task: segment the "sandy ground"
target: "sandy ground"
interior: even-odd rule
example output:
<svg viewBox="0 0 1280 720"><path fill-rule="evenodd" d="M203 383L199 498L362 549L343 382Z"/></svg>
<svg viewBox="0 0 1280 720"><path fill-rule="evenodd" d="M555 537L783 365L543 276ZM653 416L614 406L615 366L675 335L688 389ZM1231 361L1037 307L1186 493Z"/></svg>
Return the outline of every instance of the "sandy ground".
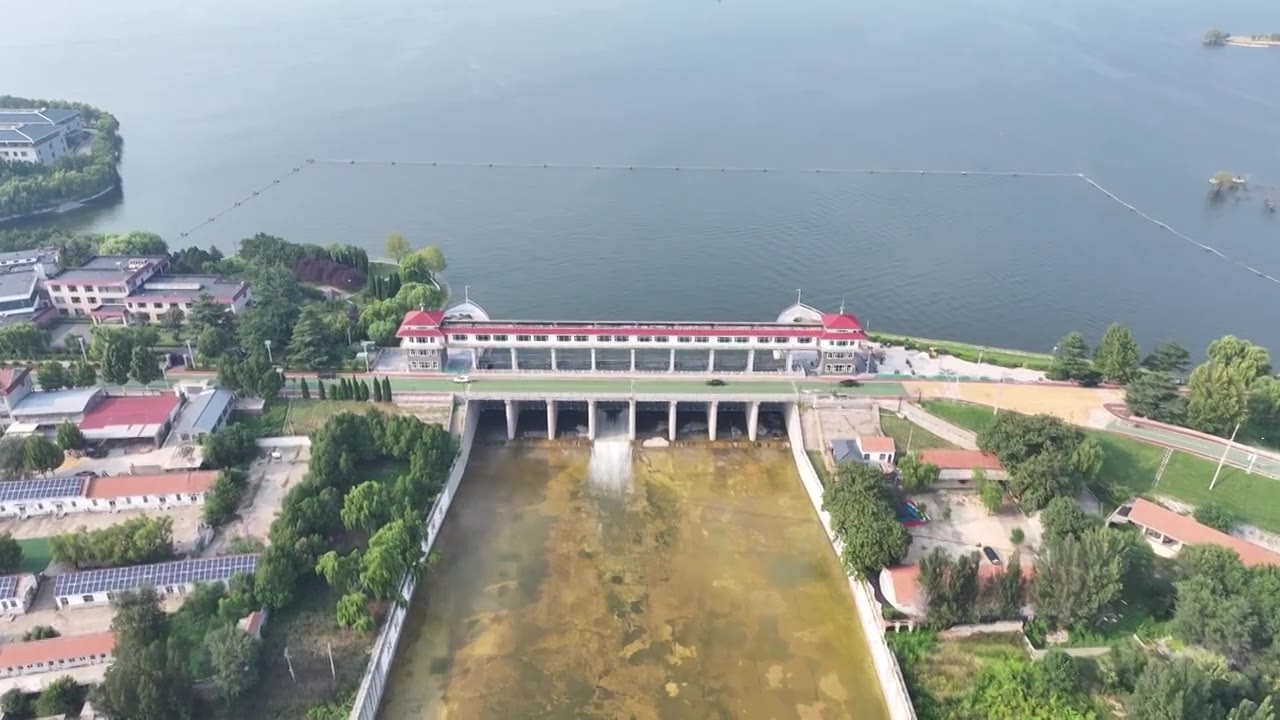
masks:
<svg viewBox="0 0 1280 720"><path fill-rule="evenodd" d="M73 513L58 517L52 515L29 517L25 519L11 518L0 519L0 533L7 532L17 539L44 538L59 534L73 532L83 527L93 530L103 529L139 517L171 517L173 521L173 535L176 553L180 555L192 552L203 514L203 505L175 506L165 510L151 510Z"/></svg>
<svg viewBox="0 0 1280 720"><path fill-rule="evenodd" d="M1038 519L1025 517L1012 503L1007 502L998 515L990 515L981 504L977 493L970 491L949 491L943 490L911 496L916 502L925 504L930 519L925 525L910 529L913 539L905 562L914 563L935 547L941 547L954 554L979 550L982 545L991 546L1005 561L1015 548L1008 537L1014 528L1021 528L1026 536L1020 548L1025 556L1029 555L1030 549L1039 545L1042 534L1042 526ZM951 516L949 520L942 519L944 504L951 505Z"/></svg>
<svg viewBox="0 0 1280 720"><path fill-rule="evenodd" d="M6 616L0 623L0 642L19 642L25 632L37 626L44 625L52 626L63 635L75 635L109 630L115 609L109 605L63 609L57 609L53 596L54 578L49 578L42 583L30 610L22 616ZM173 597L162 600L162 607L169 612L174 612L181 605L182 597Z"/></svg>
<svg viewBox="0 0 1280 720"><path fill-rule="evenodd" d="M936 377L948 373L954 373L959 377L1013 380L1019 382L1038 382L1044 380L1045 372L1021 368L1006 368L990 364L971 362L947 355L931 358L927 352L917 350L911 351L901 347L883 348L886 358L879 365L879 373L886 374L917 375L921 377Z"/></svg>
<svg viewBox="0 0 1280 720"><path fill-rule="evenodd" d="M213 556L229 552L231 543L238 537L252 537L266 543L270 526L276 515L288 490L305 476L310 457L310 447L280 448L281 457L277 460L267 454L254 461L250 468L250 487L236 519L224 526L215 539L202 554L206 556Z"/></svg>
<svg viewBox="0 0 1280 720"><path fill-rule="evenodd" d="M878 408L872 405L871 407L824 407L813 410L821 429L821 436L827 444L836 439L847 439L859 436L881 435Z"/></svg>
<svg viewBox="0 0 1280 720"><path fill-rule="evenodd" d="M103 472L109 475L129 474L144 472L156 472L167 466L173 458L176 448L167 447L156 450L128 452L122 449L113 449L107 458L69 457L54 474L68 474L88 470Z"/></svg>
<svg viewBox="0 0 1280 720"><path fill-rule="evenodd" d="M1113 416L1103 408L1104 403L1123 402L1123 391L1112 389L1093 389L1070 386L1044 385L1020 385L1004 383L974 383L904 382L909 397L947 398L1012 409L1029 414L1049 413L1076 424L1104 429Z"/></svg>

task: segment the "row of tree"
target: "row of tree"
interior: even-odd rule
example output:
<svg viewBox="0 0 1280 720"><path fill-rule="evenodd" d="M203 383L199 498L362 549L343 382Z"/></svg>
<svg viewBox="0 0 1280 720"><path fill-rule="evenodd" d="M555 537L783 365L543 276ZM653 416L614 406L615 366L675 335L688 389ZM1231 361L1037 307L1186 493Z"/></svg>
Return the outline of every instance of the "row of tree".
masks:
<svg viewBox="0 0 1280 720"><path fill-rule="evenodd" d="M1099 345L1091 357L1088 345L1082 333L1072 332L1062 338L1056 347L1051 365L1046 375L1053 380L1073 380L1088 383L1102 380L1122 384L1128 383L1141 375L1144 370L1177 374L1184 373L1190 365L1190 353L1176 342L1166 342L1144 358L1141 354L1140 347L1130 330L1121 324L1113 324L1107 328Z"/></svg>
<svg viewBox="0 0 1280 720"><path fill-rule="evenodd" d="M832 529L842 546L841 559L847 573L860 577L869 577L882 568L900 561L905 555L911 538L897 516L898 499L878 468L860 463L842 463L824 490L823 509L830 514Z"/></svg>
<svg viewBox="0 0 1280 720"><path fill-rule="evenodd" d="M26 694L22 689L15 687L0 695L0 709L6 716L18 720L35 717L60 717L78 711L83 704L85 692L72 676L61 676L48 683L38 694L32 695Z"/></svg>
<svg viewBox="0 0 1280 720"><path fill-rule="evenodd" d="M323 400L351 400L367 402L390 403L394 401L388 376L380 380L374 378L371 385L368 380L341 378L327 387L322 380L317 381L318 389L318 399ZM300 389L303 399L310 399L310 394L304 378Z"/></svg>
<svg viewBox="0 0 1280 720"><path fill-rule="evenodd" d="M83 526L73 532L55 535L49 539L52 556L57 561L77 568L118 567L159 562L173 558L174 553L171 517L164 516L135 518L97 530L90 530Z"/></svg>
<svg viewBox="0 0 1280 720"><path fill-rule="evenodd" d="M0 437L0 481L21 480L37 474L44 475L61 466L65 460L65 454L62 448L39 435L21 436ZM77 429L75 434L80 436L81 447L83 442L83 435ZM68 444L74 444L74 440L70 440Z"/></svg>

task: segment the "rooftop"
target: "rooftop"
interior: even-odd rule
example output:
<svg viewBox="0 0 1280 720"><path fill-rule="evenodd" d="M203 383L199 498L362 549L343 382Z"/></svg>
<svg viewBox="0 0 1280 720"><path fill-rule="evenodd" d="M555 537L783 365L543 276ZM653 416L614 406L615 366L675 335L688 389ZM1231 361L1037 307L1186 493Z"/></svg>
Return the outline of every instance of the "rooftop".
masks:
<svg viewBox="0 0 1280 720"><path fill-rule="evenodd" d="M79 477L61 477L11 481L0 483L0 503L19 502L47 499L78 497L83 495L84 479Z"/></svg>
<svg viewBox="0 0 1280 720"><path fill-rule="evenodd" d="M114 647L114 634L108 630L103 632L64 636L34 641L0 644L0 668L14 668L90 656L109 655Z"/></svg>
<svg viewBox="0 0 1280 720"><path fill-rule="evenodd" d="M859 446L864 453L880 453L893 454L896 448L893 438L882 436L860 436L857 440Z"/></svg>
<svg viewBox="0 0 1280 720"><path fill-rule="evenodd" d="M33 392L25 396L13 409L14 418L20 415L26 417L48 415L74 415L84 413L97 395L102 392L100 388L78 388L80 389Z"/></svg>
<svg viewBox="0 0 1280 720"><path fill-rule="evenodd" d="M175 426L175 432L184 434L197 435L213 431L218 421L234 402L235 397L233 391L223 388L217 388L202 392L192 398L184 409Z"/></svg>
<svg viewBox="0 0 1280 720"><path fill-rule="evenodd" d="M25 144L29 143L33 144L60 133L61 129L55 125L42 123L26 123L8 127L0 128L0 142L21 143Z"/></svg>
<svg viewBox="0 0 1280 720"><path fill-rule="evenodd" d="M1178 514L1155 503L1140 498L1135 500L1128 515L1130 521L1186 544L1210 544L1230 548L1236 552L1246 566L1270 565L1280 565L1280 554L1202 524L1190 517Z"/></svg>
<svg viewBox="0 0 1280 720"><path fill-rule="evenodd" d="M259 556L252 554L193 559L154 564L66 573L57 577L54 589L55 597L135 590L147 586L164 586L183 585L195 582L225 582L238 573L255 573Z"/></svg>
<svg viewBox="0 0 1280 720"><path fill-rule="evenodd" d="M78 116L79 112L73 109L65 108L47 108L0 108L0 124L21 123L43 123L56 124Z"/></svg>
<svg viewBox="0 0 1280 720"><path fill-rule="evenodd" d="M176 393L165 392L155 396L127 396L107 397L85 415L79 426L91 439L120 439L148 437L156 434L162 424L168 420L180 401Z"/></svg>
<svg viewBox="0 0 1280 720"><path fill-rule="evenodd" d="M921 461L933 464L943 470L954 470L980 468L985 470L998 471L1002 470L1002 466L995 455L975 450L953 449L926 449L919 452Z"/></svg>
<svg viewBox="0 0 1280 720"><path fill-rule="evenodd" d="M247 285L246 281L228 280L216 275L156 275L146 282L129 296L127 300L140 300L155 301L164 300L184 302L194 300L202 295L208 294L217 300L229 301L238 296Z"/></svg>
<svg viewBox="0 0 1280 720"><path fill-rule="evenodd" d="M39 277L31 265L23 265L15 267L0 268L0 298L22 297L29 298L35 290Z"/></svg>
<svg viewBox="0 0 1280 720"><path fill-rule="evenodd" d="M105 499L127 497L201 493L206 492L212 487L220 472L212 471L181 472L156 474L122 475L107 477L97 477L89 479L84 489L83 496L90 499Z"/></svg>
<svg viewBox="0 0 1280 720"><path fill-rule="evenodd" d="M58 252L56 248L46 247L12 251L0 252L0 264L6 264L21 263L32 264L36 262L55 262Z"/></svg>
<svg viewBox="0 0 1280 720"><path fill-rule="evenodd" d="M0 599L12 599L18 597L21 588L32 583L36 580L34 575L29 574L12 575L0 577Z"/></svg>
<svg viewBox="0 0 1280 720"><path fill-rule="evenodd" d="M55 284L76 284L80 283L110 285L119 285L152 267L167 264L167 258L160 256L116 256L96 256L79 267L63 270L53 280Z"/></svg>
<svg viewBox="0 0 1280 720"><path fill-rule="evenodd" d="M30 374L30 368L24 367L19 368L0 368L0 395L6 395L14 390L22 381L26 377Z"/></svg>

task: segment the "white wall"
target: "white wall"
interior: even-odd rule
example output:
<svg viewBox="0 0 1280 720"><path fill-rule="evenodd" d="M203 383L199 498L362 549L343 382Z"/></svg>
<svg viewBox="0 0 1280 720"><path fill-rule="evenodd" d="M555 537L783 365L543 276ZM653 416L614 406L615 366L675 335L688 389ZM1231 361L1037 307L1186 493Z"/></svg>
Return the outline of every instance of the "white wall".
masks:
<svg viewBox="0 0 1280 720"><path fill-rule="evenodd" d="M109 512L150 509L161 509L169 507L199 505L204 504L205 493L177 494L138 496L131 496L109 499L100 498L90 499L82 497L32 500L20 503L16 502L0 503L0 517L38 516L92 512ZM24 508L21 512L19 506Z"/></svg>
<svg viewBox="0 0 1280 720"><path fill-rule="evenodd" d="M83 656L46 663L42 663L34 665L12 667L0 667L0 677L12 677L20 675L31 675L59 671L82 666L111 663L114 657L110 652L104 655L92 656Z"/></svg>

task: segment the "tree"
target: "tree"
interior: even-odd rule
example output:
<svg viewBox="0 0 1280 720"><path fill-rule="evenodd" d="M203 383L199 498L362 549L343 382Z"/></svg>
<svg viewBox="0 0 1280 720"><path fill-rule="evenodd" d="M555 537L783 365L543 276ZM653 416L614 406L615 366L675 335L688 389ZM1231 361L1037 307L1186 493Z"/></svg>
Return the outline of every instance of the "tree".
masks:
<svg viewBox="0 0 1280 720"><path fill-rule="evenodd" d="M72 384L76 387L87 387L95 385L97 381L97 374L95 368L90 364L82 360L76 362L72 367L71 376Z"/></svg>
<svg viewBox="0 0 1280 720"><path fill-rule="evenodd" d="M1121 555L1122 540L1108 528L1096 528L1078 537L1068 536L1059 538L1044 547L1037 558L1034 588L1038 613L1065 628L1088 627L1101 621L1103 613L1121 596L1124 567Z"/></svg>
<svg viewBox="0 0 1280 720"><path fill-rule="evenodd" d="M207 327L197 332L195 349L198 356L206 361L218 357L231 343L230 333L222 328L212 327Z"/></svg>
<svg viewBox="0 0 1280 720"><path fill-rule="evenodd" d="M1263 375L1270 374L1271 370L1269 354L1265 348L1231 335L1227 335L1211 343L1207 350L1208 362L1224 366L1238 380L1241 385L1247 387L1254 379Z"/></svg>
<svg viewBox="0 0 1280 720"><path fill-rule="evenodd" d="M23 642L61 637L61 633L54 627L47 625L37 625L30 630L23 634Z"/></svg>
<svg viewBox="0 0 1280 720"><path fill-rule="evenodd" d="M1064 696L1068 696L1078 691L1080 680L1079 671L1073 658L1060 649L1055 648L1049 650L1039 662L1044 681L1051 691Z"/></svg>
<svg viewBox="0 0 1280 720"><path fill-rule="evenodd" d="M379 403L383 403L383 397L381 383L375 378L372 383L373 401Z"/></svg>
<svg viewBox="0 0 1280 720"><path fill-rule="evenodd" d="M40 365L36 374L36 381L44 391L55 391L74 385L66 367L59 361L50 361Z"/></svg>
<svg viewBox="0 0 1280 720"><path fill-rule="evenodd" d="M444 272L448 266L446 260L440 249L434 245L429 245L420 251L426 264L431 270L433 274Z"/></svg>
<svg viewBox="0 0 1280 720"><path fill-rule="evenodd" d="M1012 619L1021 617L1025 603L1026 583L1021 570L1021 556L1019 551L1015 550L1008 559L1004 572L999 574L995 579L988 581L987 586L982 594L988 597L991 610L996 617Z"/></svg>
<svg viewBox="0 0 1280 720"><path fill-rule="evenodd" d="M157 234L145 232L132 232L125 234L108 236L102 240L98 248L98 255L143 255L160 256L168 254L168 247L164 240Z"/></svg>
<svg viewBox="0 0 1280 720"><path fill-rule="evenodd" d="M207 329L229 330L234 318L226 305L218 302L209 294L201 294L193 304L188 319L190 325L195 332L200 333Z"/></svg>
<svg viewBox="0 0 1280 720"><path fill-rule="evenodd" d="M360 582L365 591L376 600L403 600L399 596L400 585L406 572L417 567L421 550L420 525L399 518L385 525L370 538L368 549L361 559Z"/></svg>
<svg viewBox="0 0 1280 720"><path fill-rule="evenodd" d="M318 399L323 401L327 399L326 388L322 380L317 380Z"/></svg>
<svg viewBox="0 0 1280 720"><path fill-rule="evenodd" d="M997 481L984 478L979 485L980 501L989 514L994 515L998 513L1003 504L1004 492L1002 485Z"/></svg>
<svg viewBox="0 0 1280 720"><path fill-rule="evenodd" d="M139 346L134 348L130 368L130 376L136 381L144 385L148 385L153 382L162 378L163 374L155 355L149 348Z"/></svg>
<svg viewBox="0 0 1280 720"><path fill-rule="evenodd" d="M1266 696L1260 704L1247 699L1242 700L1240 704L1228 713L1226 720L1274 720L1274 710L1271 696Z"/></svg>
<svg viewBox="0 0 1280 720"><path fill-rule="evenodd" d="M375 626L374 619L369 611L367 598L361 593L354 592L347 594L340 598L336 610L337 621L340 626L350 628L362 633L371 633Z"/></svg>
<svg viewBox="0 0 1280 720"><path fill-rule="evenodd" d="M30 435L24 442L24 462L29 472L45 474L61 466L65 459L63 451L56 445L38 435Z"/></svg>
<svg viewBox="0 0 1280 720"><path fill-rule="evenodd" d="M172 517L139 516L92 532L83 526L73 532L54 535L48 540L54 560L79 568L94 567L116 567L157 562L173 558Z"/></svg>
<svg viewBox="0 0 1280 720"><path fill-rule="evenodd" d="M411 251L410 245L406 238L400 233L392 233L387 239L385 248L388 256L397 262L401 261L405 255Z"/></svg>
<svg viewBox="0 0 1280 720"><path fill-rule="evenodd" d="M382 383L382 391L383 401L387 403L393 402L392 390L388 377L384 376Z"/></svg>
<svg viewBox="0 0 1280 720"><path fill-rule="evenodd" d="M80 689L74 678L64 675L46 685L36 701L35 710L38 716L44 717L69 714L77 710L81 704Z"/></svg>
<svg viewBox="0 0 1280 720"><path fill-rule="evenodd" d="M127 337L118 337L108 341L102 357L102 374L105 381L112 384L123 385L129 381L130 371L130 365L132 358L132 344Z"/></svg>
<svg viewBox="0 0 1280 720"><path fill-rule="evenodd" d="M17 572L21 566L23 558L23 551L21 545L13 538L11 532L0 533L0 574L8 575Z"/></svg>
<svg viewBox="0 0 1280 720"><path fill-rule="evenodd" d="M1230 532L1237 521L1235 515L1221 505L1211 501L1196 507L1193 514L1194 519L1200 523L1224 532Z"/></svg>
<svg viewBox="0 0 1280 720"><path fill-rule="evenodd" d="M435 258L430 257L428 253L429 248L408 254L401 259L399 274L406 283L419 283L432 284L435 271L431 263Z"/></svg>
<svg viewBox="0 0 1280 720"><path fill-rule="evenodd" d="M0 437L0 479L7 481L29 478L30 471L26 463L25 450L25 440L20 436L9 435L11 436Z"/></svg>
<svg viewBox="0 0 1280 720"><path fill-rule="evenodd" d="M1189 659L1180 658L1171 662L1153 661L1148 663L1134 686L1134 691L1127 705L1129 720L1206 720L1215 716L1209 680Z"/></svg>
<svg viewBox="0 0 1280 720"><path fill-rule="evenodd" d="M87 441L81 430L69 421L65 421L59 425L56 435L57 443L63 451L80 450L86 447Z"/></svg>
<svg viewBox="0 0 1280 720"><path fill-rule="evenodd" d="M313 304L305 307L293 329L288 348L288 354L292 365L312 369L319 369L331 366L335 363L343 338L337 333L328 313L323 306Z"/></svg>
<svg viewBox="0 0 1280 720"><path fill-rule="evenodd" d="M1065 497L1053 498L1041 511L1040 516L1043 529L1043 539L1046 544L1066 537L1079 537L1099 526L1098 520L1084 512L1073 498Z"/></svg>
<svg viewBox="0 0 1280 720"><path fill-rule="evenodd" d="M1100 658L1099 665L1102 677L1107 688L1115 692L1131 693L1150 660L1146 650L1131 638L1126 638L1113 645L1110 653Z"/></svg>
<svg viewBox="0 0 1280 720"><path fill-rule="evenodd" d="M979 591L978 572L979 559L977 553L971 553L954 558L942 548L935 548L919 560L919 583L924 593L928 609L928 623L931 628L941 629L973 620Z"/></svg>
<svg viewBox="0 0 1280 720"><path fill-rule="evenodd" d="M1238 371L1220 363L1208 362L1197 367L1192 373L1188 381L1189 395L1186 408L1186 421L1189 426L1200 431L1222 436L1229 436L1237 423L1243 422L1247 413L1245 387L1240 381Z"/></svg>
<svg viewBox="0 0 1280 720"><path fill-rule="evenodd" d="M206 436L203 445L203 456L206 465L217 468L230 467L247 464L257 455L256 438L254 432L247 426L233 422Z"/></svg>
<svg viewBox="0 0 1280 720"><path fill-rule="evenodd" d="M1117 322L1108 327L1095 353L1094 362L1097 368L1107 380L1119 383L1127 383L1139 372L1140 349L1130 330Z"/></svg>
<svg viewBox="0 0 1280 720"><path fill-rule="evenodd" d="M341 512L342 521L348 530L367 532L371 533L388 522L391 514L390 500L387 493L386 485L378 481L367 481L356 486L346 495Z"/></svg>
<svg viewBox="0 0 1280 720"><path fill-rule="evenodd" d="M1055 380L1073 380L1082 378L1090 368L1088 356L1088 347L1082 334L1078 332L1071 332L1060 340L1049 369L1046 374L1048 378Z"/></svg>
<svg viewBox="0 0 1280 720"><path fill-rule="evenodd" d="M824 489L823 509L830 513L833 530L843 545L841 558L847 572L862 577L867 577L884 567L896 563L905 555L910 538L902 524L897 521L894 500L879 470L872 466L846 462L838 469L837 478Z"/></svg>
<svg viewBox="0 0 1280 720"><path fill-rule="evenodd" d="M243 694L257 682L258 676L259 642L235 625L226 625L209 632L203 640L208 649L212 666L211 681L222 699L228 703Z"/></svg>
<svg viewBox="0 0 1280 720"><path fill-rule="evenodd" d="M1139 375L1128 384L1125 391L1125 401L1130 411L1135 415L1166 423L1179 424L1185 420L1185 401L1179 393L1174 378L1166 372L1154 371Z"/></svg>
<svg viewBox="0 0 1280 720"><path fill-rule="evenodd" d="M330 586L340 593L346 593L359 589L362 552L356 549L345 556L331 550L320 557L317 561L315 571L323 577Z"/></svg>
<svg viewBox="0 0 1280 720"><path fill-rule="evenodd" d="M1172 375L1183 375L1190 366L1190 353L1186 348L1175 342L1169 341L1157 347L1155 351L1143 359L1142 365L1150 371L1166 373Z"/></svg>
<svg viewBox="0 0 1280 720"><path fill-rule="evenodd" d="M111 627L115 635L114 660L92 698L95 709L117 720L187 720L192 717L192 691L184 648L169 637L168 620L159 605L159 600L154 590L145 589L137 593L123 593L117 598L116 611Z"/></svg>
<svg viewBox="0 0 1280 720"><path fill-rule="evenodd" d="M233 517L241 502L247 486L247 473L238 469L227 469L220 473L205 499L203 515L206 524L212 527L222 526Z"/></svg>
<svg viewBox="0 0 1280 720"><path fill-rule="evenodd" d="M919 453L911 452L899 459L897 466L899 478L904 488L910 492L917 492L925 489L937 481L941 471L937 465L921 461Z"/></svg>
<svg viewBox="0 0 1280 720"><path fill-rule="evenodd" d="M311 400L310 390L305 377L300 379L299 386L299 390L302 400Z"/></svg>
<svg viewBox="0 0 1280 720"><path fill-rule="evenodd" d="M978 434L978 445L982 450L996 454L1010 475L1007 485L1009 493L1019 499L1026 510L1035 512L1057 496L1075 497L1083 485L1094 477L1100 468L1103 457L1102 447L1077 428L1058 418L1044 414L1029 416L1013 412L1000 413L990 426Z"/></svg>
<svg viewBox="0 0 1280 720"><path fill-rule="evenodd" d="M0 710L15 717L28 717L34 712L34 705L30 697L21 689L14 687L4 693L0 698Z"/></svg>
<svg viewBox="0 0 1280 720"><path fill-rule="evenodd" d="M173 305L163 313L161 317L161 324L165 327L173 331L175 338L178 338L178 334L185 320L185 313L182 308L177 305Z"/></svg>
<svg viewBox="0 0 1280 720"><path fill-rule="evenodd" d="M1255 379L1250 386L1246 401L1249 434L1255 437L1276 437L1280 430L1280 378L1268 374Z"/></svg>
<svg viewBox="0 0 1280 720"><path fill-rule="evenodd" d="M301 287L290 269L274 264L256 267L250 274L255 298L254 307L238 316L235 324L240 347L255 350L265 348L265 342L269 340L277 350L288 348L303 303Z"/></svg>

